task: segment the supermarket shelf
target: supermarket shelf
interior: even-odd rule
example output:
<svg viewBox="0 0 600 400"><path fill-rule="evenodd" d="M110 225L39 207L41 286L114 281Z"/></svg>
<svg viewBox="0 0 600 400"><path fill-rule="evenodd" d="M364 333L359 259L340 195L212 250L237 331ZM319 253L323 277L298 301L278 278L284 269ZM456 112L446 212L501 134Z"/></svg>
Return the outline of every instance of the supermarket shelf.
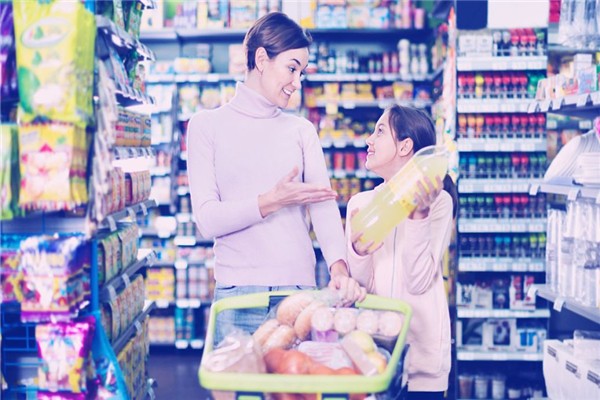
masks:
<svg viewBox="0 0 600 400"><path fill-rule="evenodd" d="M593 121L589 119L577 120L571 120L565 121L567 120L548 119L546 125L546 129L558 129L562 130L567 129L577 129L585 131L592 129L592 125Z"/></svg>
<svg viewBox="0 0 600 400"><path fill-rule="evenodd" d="M135 49L140 58L144 60L155 60L156 58L152 51L129 33L122 28L118 26L108 18L102 15L96 15L96 25L99 30L105 34L111 36L111 43L112 43L121 48L128 49Z"/></svg>
<svg viewBox="0 0 600 400"><path fill-rule="evenodd" d="M412 39L417 42L422 42L431 36L431 29L374 29L330 28L314 28L310 30L311 35L315 41L323 40L348 41L352 42L361 41L385 40L396 44L399 38L407 38ZM140 40L147 42L170 42L174 41L185 42L190 42L208 40L212 42L237 42L241 43L248 29L242 29L222 28L220 29L164 29L152 31L142 31L140 34Z"/></svg>
<svg viewBox="0 0 600 400"><path fill-rule="evenodd" d="M315 82L378 82L382 81L389 82L404 81L402 82L424 81L431 80L433 74L420 76L404 75L396 73L312 73L305 76L306 81Z"/></svg>
<svg viewBox="0 0 600 400"><path fill-rule="evenodd" d="M107 302L111 300L111 298L116 297L116 294L119 288L123 286L129 286L131 277L141 269L147 266L151 266L156 258L156 255L154 251L150 249L140 249L137 256L137 260L118 274L105 284L104 284L100 290L100 302Z"/></svg>
<svg viewBox="0 0 600 400"><path fill-rule="evenodd" d="M155 305L152 301L146 301L143 310L118 338L113 342L112 346L115 354L119 354L120 352L125 346L133 336L136 331L141 331L143 322L153 309Z"/></svg>
<svg viewBox="0 0 600 400"><path fill-rule="evenodd" d="M508 98L504 99L496 98L478 98L474 99L457 99L457 113L523 113L528 112L528 109L531 103L531 99L514 99Z"/></svg>
<svg viewBox="0 0 600 400"><path fill-rule="evenodd" d="M519 310L509 309L477 309L457 307L457 314L458 318L550 318L550 309Z"/></svg>
<svg viewBox="0 0 600 400"><path fill-rule="evenodd" d="M361 149L367 147L365 139L337 139L333 140L329 139L321 139L321 145L323 149L332 148L342 149L347 148L354 148Z"/></svg>
<svg viewBox="0 0 600 400"><path fill-rule="evenodd" d="M471 57L457 57L457 71L510 71L533 70L546 70L547 66L547 56L510 56L506 57L486 56L475 56Z"/></svg>
<svg viewBox="0 0 600 400"><path fill-rule="evenodd" d="M598 324L600 324L600 308L586 306L581 304L575 299L563 297L554 292L546 285L534 285L534 292L540 297L554 303L553 309L560 312L564 307L576 314L577 314Z"/></svg>
<svg viewBox="0 0 600 400"><path fill-rule="evenodd" d="M143 157L154 157L155 155L154 149L150 147L113 147L113 154L117 160L132 158Z"/></svg>
<svg viewBox="0 0 600 400"><path fill-rule="evenodd" d="M541 259L527 258L497 257L460 257L458 261L458 270L462 272L545 272L545 260Z"/></svg>
<svg viewBox="0 0 600 400"><path fill-rule="evenodd" d="M495 349L485 350L469 350L461 348L457 348L457 359L461 361L543 361L543 353L508 351Z"/></svg>
<svg viewBox="0 0 600 400"><path fill-rule="evenodd" d="M523 138L501 139L479 138L461 138L458 142L458 150L461 152L511 152L518 151L522 152L547 151L547 138Z"/></svg>
<svg viewBox="0 0 600 400"><path fill-rule="evenodd" d="M595 200L596 203L600 204L600 187L596 187L584 186L572 183L571 178L556 178L552 180L545 182L531 184L529 192L530 195L534 196L541 192L542 193L561 195L567 196L568 200L574 200L580 198Z"/></svg>
<svg viewBox="0 0 600 400"><path fill-rule="evenodd" d="M99 223L99 228L104 228L108 227L112 231L116 231L116 221L118 221L128 217L135 219L135 216L141 212L143 215L147 215L149 208L153 208L157 206L156 202L153 200L145 200L145 201L132 205L128 206L124 209L116 212L106 217L103 221Z"/></svg>
<svg viewBox="0 0 600 400"><path fill-rule="evenodd" d="M192 74L178 74L174 75L174 81L178 83L193 83L204 82L217 83L223 81L244 81L244 75L237 74L215 73L194 73Z"/></svg>
<svg viewBox="0 0 600 400"><path fill-rule="evenodd" d="M124 107L143 105L154 105L155 103L154 98L143 93L139 90L133 88L129 86L123 85L116 81L114 81L116 89L116 97L119 104Z"/></svg>
<svg viewBox="0 0 600 400"><path fill-rule="evenodd" d="M208 305L212 302L208 301L203 302L201 299L183 299L171 300L159 299L154 301L156 308L163 309L167 309L167 308L175 306L179 308L190 308L195 309L199 308L203 305Z"/></svg>
<svg viewBox="0 0 600 400"><path fill-rule="evenodd" d="M458 230L462 233L507 233L546 232L547 222L545 218L485 218L471 219L461 218L458 223Z"/></svg>
<svg viewBox="0 0 600 400"><path fill-rule="evenodd" d="M592 119L600 115L600 90L592 93L570 95L555 99L541 100L530 102L527 111L531 113L538 112L558 113L564 115Z"/></svg>
<svg viewBox="0 0 600 400"><path fill-rule="evenodd" d="M207 260L191 260L191 261L184 259L178 259L171 263L176 269L186 269L190 266L207 266Z"/></svg>
<svg viewBox="0 0 600 400"><path fill-rule="evenodd" d="M173 237L175 233L175 231L162 230L157 230L156 228L152 227L141 227L140 230L140 236L145 237L157 237L163 239L167 239Z"/></svg>
<svg viewBox="0 0 600 400"><path fill-rule="evenodd" d="M531 184L536 182L537 178L515 178L481 179L477 179L463 178L458 180L458 189L461 194L470 193L528 193Z"/></svg>
<svg viewBox="0 0 600 400"><path fill-rule="evenodd" d="M419 99L409 100L382 99L380 100L318 100L315 107L322 108L328 107L329 104L336 104L338 108L348 109L363 108L374 108L385 109L393 104L397 104L405 106L411 106L417 108L426 108L432 104L430 100L421 100Z"/></svg>
<svg viewBox="0 0 600 400"><path fill-rule="evenodd" d="M41 212L29 214L22 218L16 218L12 220L0 221L0 230L5 234L31 234L32 232L41 233L72 233L76 232L85 233L91 233L93 226L85 215L72 215L61 212L51 212L47 213ZM145 215L148 209L156 206L155 200L147 200L143 202L128 206L124 209L111 214L106 217L96 225L96 229L109 228L113 233L117 228L117 221L121 220L128 217L135 218L135 215L141 212Z"/></svg>
<svg viewBox="0 0 600 400"><path fill-rule="evenodd" d="M353 171L339 170L329 170L329 174L330 178L335 178L339 179L346 178L369 178L374 179L381 178L373 172L366 170L357 170Z"/></svg>

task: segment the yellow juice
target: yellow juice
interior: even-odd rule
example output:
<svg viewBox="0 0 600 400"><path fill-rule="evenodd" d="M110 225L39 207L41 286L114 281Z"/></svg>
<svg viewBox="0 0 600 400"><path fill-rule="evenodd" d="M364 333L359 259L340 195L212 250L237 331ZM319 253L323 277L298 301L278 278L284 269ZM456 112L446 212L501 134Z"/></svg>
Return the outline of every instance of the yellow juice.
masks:
<svg viewBox="0 0 600 400"><path fill-rule="evenodd" d="M445 148L441 147L430 146L420 150L387 182L376 193L372 201L365 207L359 210L357 214L352 218L351 223L353 233L363 232L360 242L366 244L373 242L372 248L377 247L391 231L415 209L415 194L418 188L417 183L421 182L427 189L427 185L423 181L426 176L436 185L436 177L443 179L447 172L448 162L448 154Z"/></svg>

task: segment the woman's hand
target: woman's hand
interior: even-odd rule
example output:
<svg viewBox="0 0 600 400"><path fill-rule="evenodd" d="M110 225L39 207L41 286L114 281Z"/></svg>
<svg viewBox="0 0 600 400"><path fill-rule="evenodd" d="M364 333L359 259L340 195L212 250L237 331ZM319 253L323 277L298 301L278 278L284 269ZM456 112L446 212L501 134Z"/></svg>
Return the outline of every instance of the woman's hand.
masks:
<svg viewBox="0 0 600 400"><path fill-rule="evenodd" d="M298 168L294 167L291 172L278 182L275 187L266 193L259 195L258 201L261 214L263 218L287 206L300 205L320 202L337 198L337 193L329 187L323 187L312 184L294 181L294 179L298 174Z"/></svg>
<svg viewBox="0 0 600 400"><path fill-rule="evenodd" d="M432 204L443 189L443 184L440 177L436 177L436 183L432 183L428 177L424 177L423 182L417 182L417 190L415 194L416 209L409 215L409 219L422 219L427 218L431 204Z"/></svg>
<svg viewBox="0 0 600 400"><path fill-rule="evenodd" d="M340 296L342 302L341 306L348 306L353 304L357 301L363 301L365 298L367 293L365 288L361 286L356 280L350 277L348 271L346 263L342 260L339 260L332 264L330 271L331 277L328 287L337 291Z"/></svg>

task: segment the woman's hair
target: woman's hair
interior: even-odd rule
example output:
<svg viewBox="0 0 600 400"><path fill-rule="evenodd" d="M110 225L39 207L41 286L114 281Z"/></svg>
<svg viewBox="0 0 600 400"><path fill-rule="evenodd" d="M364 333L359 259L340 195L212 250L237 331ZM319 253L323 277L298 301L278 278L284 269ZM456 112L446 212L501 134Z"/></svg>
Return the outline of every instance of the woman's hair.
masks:
<svg viewBox="0 0 600 400"><path fill-rule="evenodd" d="M312 38L309 33L302 28L285 14L280 12L271 12L259 18L249 30L244 39L244 46L247 60L246 63L249 71L253 70L256 66L255 61L256 50L261 47L265 49L269 58L273 58L285 51L293 49L308 48L312 42Z"/></svg>
<svg viewBox="0 0 600 400"><path fill-rule="evenodd" d="M436 135L435 126L431 118L424 111L409 107L402 106L395 104L387 109L389 116L389 124L399 142L408 138L412 139L413 145L413 150L415 153L424 147L431 146L436 144ZM453 204L453 217L456 217L458 205L458 196L456 186L448 174L443 178L443 188L450 194Z"/></svg>

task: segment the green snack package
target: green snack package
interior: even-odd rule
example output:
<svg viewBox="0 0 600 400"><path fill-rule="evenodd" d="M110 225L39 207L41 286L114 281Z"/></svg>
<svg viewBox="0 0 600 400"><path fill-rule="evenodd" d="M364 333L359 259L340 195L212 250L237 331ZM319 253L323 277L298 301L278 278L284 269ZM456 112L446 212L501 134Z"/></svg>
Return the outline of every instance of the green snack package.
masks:
<svg viewBox="0 0 600 400"><path fill-rule="evenodd" d="M13 0L14 20L17 57L17 67L20 103L19 111L21 120L27 122L39 116L58 121L85 124L93 115L92 99L95 38L96 32L94 15L85 8L82 2L69 0L52 0L44 2Z"/></svg>
<svg viewBox="0 0 600 400"><path fill-rule="evenodd" d="M11 219L15 216L13 212L14 204L17 193L16 191L15 182L18 176L18 155L16 154L17 142L17 127L13 124L0 124L0 220L6 220Z"/></svg>

